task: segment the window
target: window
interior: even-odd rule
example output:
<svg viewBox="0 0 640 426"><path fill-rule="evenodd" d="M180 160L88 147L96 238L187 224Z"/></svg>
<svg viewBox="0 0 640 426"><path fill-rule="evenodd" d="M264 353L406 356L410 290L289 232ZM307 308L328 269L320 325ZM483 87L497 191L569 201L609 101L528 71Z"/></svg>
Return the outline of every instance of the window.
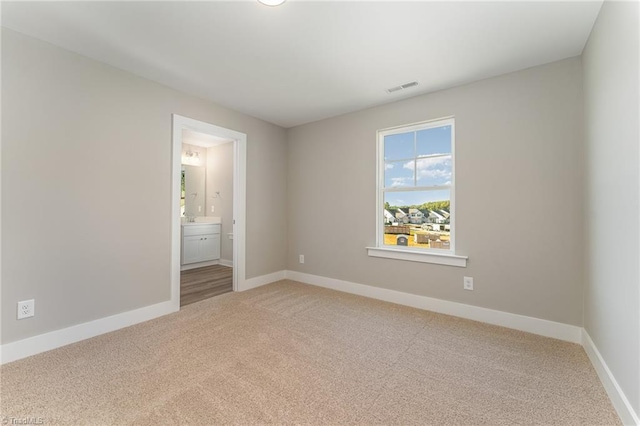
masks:
<svg viewBox="0 0 640 426"><path fill-rule="evenodd" d="M455 130L453 117L378 131L378 164L377 247L369 249L369 255L418 261L448 264L455 266L466 266L466 257L455 255L454 224L455 220L454 197L455 162L454 151Z"/></svg>

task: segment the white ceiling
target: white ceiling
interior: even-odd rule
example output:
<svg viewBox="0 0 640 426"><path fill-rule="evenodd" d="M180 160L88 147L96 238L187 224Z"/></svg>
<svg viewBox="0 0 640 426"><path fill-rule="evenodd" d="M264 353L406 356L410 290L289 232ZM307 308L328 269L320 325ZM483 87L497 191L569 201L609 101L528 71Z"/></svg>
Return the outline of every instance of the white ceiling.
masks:
<svg viewBox="0 0 640 426"><path fill-rule="evenodd" d="M580 55L601 6L602 1L542 2L317 2L289 0L281 7L266 7L254 1L206 2L2 2L2 25L227 107L285 127L289 127L570 57ZM385 89L415 80L420 84L416 87L389 94Z"/></svg>

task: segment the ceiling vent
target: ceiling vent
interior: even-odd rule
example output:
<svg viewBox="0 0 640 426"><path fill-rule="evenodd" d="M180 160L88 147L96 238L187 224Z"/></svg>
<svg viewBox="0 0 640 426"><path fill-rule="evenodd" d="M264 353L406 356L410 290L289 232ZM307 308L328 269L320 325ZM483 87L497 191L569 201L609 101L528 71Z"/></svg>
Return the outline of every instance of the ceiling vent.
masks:
<svg viewBox="0 0 640 426"><path fill-rule="evenodd" d="M387 89L387 92L390 93L396 92L402 90L409 88L414 87L418 85L418 81L415 81L407 83L397 86Z"/></svg>

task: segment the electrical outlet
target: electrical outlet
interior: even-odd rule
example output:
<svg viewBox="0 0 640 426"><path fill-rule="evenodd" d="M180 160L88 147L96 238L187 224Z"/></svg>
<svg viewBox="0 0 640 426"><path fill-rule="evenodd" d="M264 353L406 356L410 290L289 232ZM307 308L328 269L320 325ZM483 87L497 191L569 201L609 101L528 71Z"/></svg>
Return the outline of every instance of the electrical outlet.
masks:
<svg viewBox="0 0 640 426"><path fill-rule="evenodd" d="M215 211L215 207L213 206L211 206L211 213L214 213Z"/></svg>
<svg viewBox="0 0 640 426"><path fill-rule="evenodd" d="M473 277L464 277L463 284L464 291L465 290L474 290Z"/></svg>
<svg viewBox="0 0 640 426"><path fill-rule="evenodd" d="M299 262L300 264L304 264L305 262L304 255L300 254L302 255L299 255Z"/></svg>
<svg viewBox="0 0 640 426"><path fill-rule="evenodd" d="M32 317L35 315L35 303L34 299L27 300L18 302L17 307L17 319L22 319Z"/></svg>
<svg viewBox="0 0 640 426"><path fill-rule="evenodd" d="M201 212L202 210L202 206L199 205L198 208L198 212Z"/></svg>

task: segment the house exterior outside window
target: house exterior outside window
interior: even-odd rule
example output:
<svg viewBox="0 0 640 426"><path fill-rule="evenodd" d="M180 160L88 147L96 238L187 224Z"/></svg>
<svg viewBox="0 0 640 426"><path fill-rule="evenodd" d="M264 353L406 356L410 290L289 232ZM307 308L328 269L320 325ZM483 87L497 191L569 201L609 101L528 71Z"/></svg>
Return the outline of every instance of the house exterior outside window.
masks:
<svg viewBox="0 0 640 426"><path fill-rule="evenodd" d="M377 239L376 248L369 247L369 255L433 263L450 264L454 266L466 266L466 257L455 255L455 122L453 117L449 117L378 131L377 150L378 154L376 231Z"/></svg>

